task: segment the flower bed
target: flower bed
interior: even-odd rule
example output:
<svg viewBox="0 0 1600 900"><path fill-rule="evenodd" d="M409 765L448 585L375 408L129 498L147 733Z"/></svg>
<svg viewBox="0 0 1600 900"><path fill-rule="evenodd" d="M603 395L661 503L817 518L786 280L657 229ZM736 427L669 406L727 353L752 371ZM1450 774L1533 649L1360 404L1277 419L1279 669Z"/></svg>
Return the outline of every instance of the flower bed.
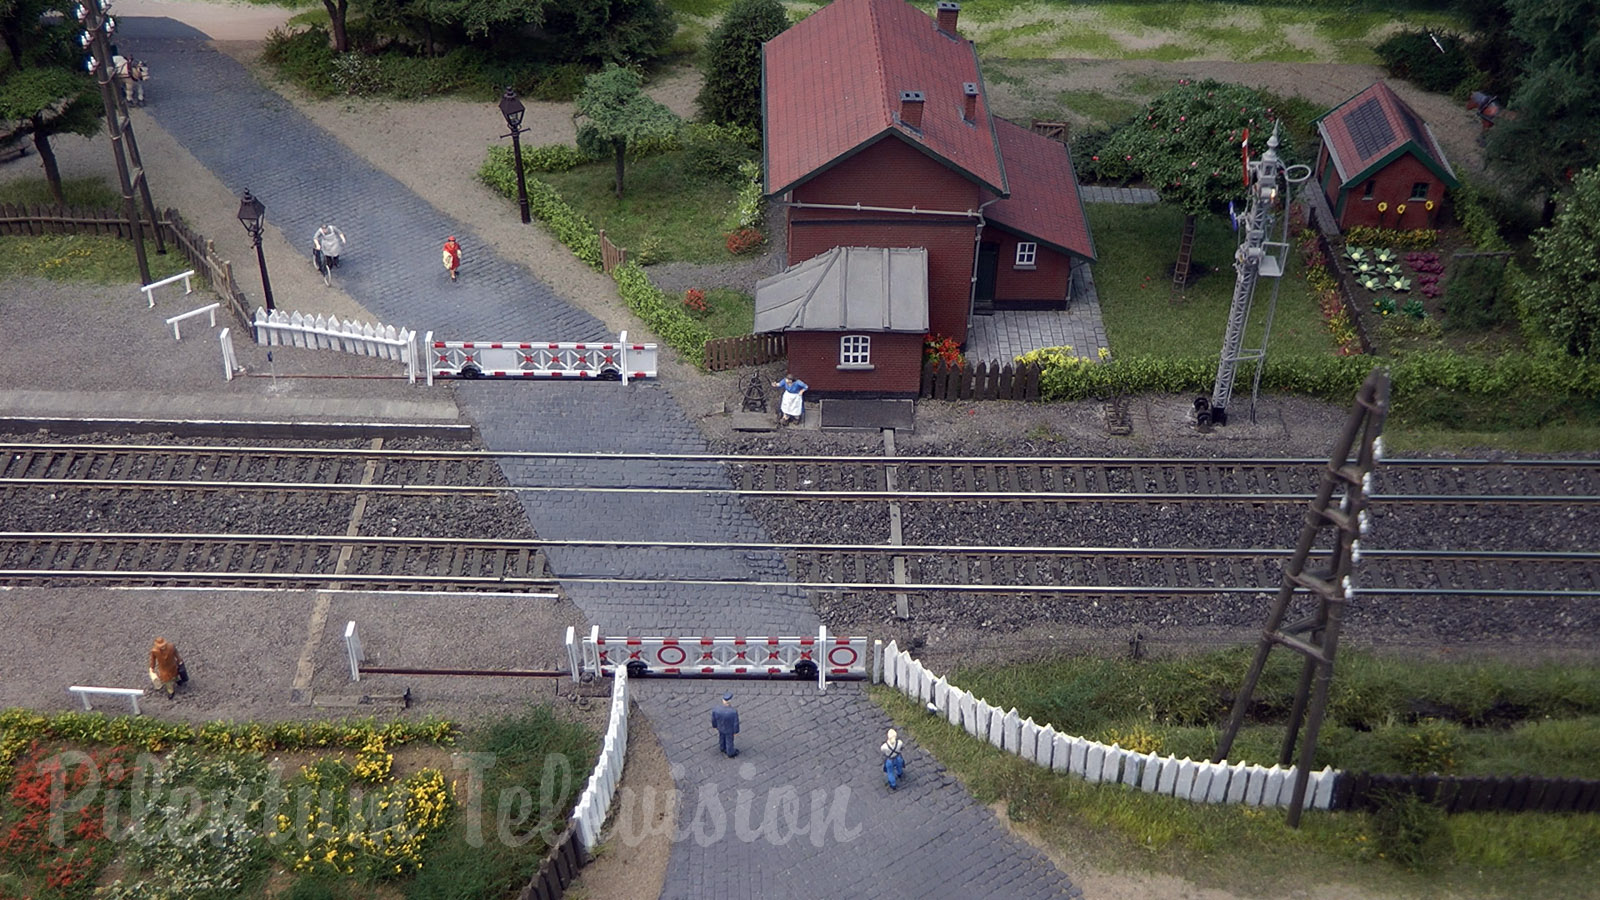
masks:
<svg viewBox="0 0 1600 900"><path fill-rule="evenodd" d="M14 709L0 714L0 776L9 780L0 804L0 900L74 900L93 896L116 900L260 897L274 863L306 877L356 879L370 883L408 878L424 866L425 852L447 827L454 802L443 771L426 766L404 778L394 778L395 748L412 742L449 743L455 731L449 723L288 723L266 726L214 723L199 728L141 718L72 714L49 717ZM291 768L267 761L267 752L309 752L310 762ZM113 861L117 878L102 885Z"/></svg>

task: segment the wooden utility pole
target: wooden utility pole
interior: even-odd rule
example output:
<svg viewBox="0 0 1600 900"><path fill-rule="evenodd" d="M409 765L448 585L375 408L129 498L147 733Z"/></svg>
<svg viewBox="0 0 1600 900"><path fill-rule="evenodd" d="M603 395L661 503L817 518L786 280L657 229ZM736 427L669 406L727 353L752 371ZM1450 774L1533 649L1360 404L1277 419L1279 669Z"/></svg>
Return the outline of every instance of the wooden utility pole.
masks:
<svg viewBox="0 0 1600 900"><path fill-rule="evenodd" d="M1241 726L1271 650L1278 644L1306 657L1278 763L1286 767L1293 758L1297 735L1304 720L1305 735L1295 772L1287 823L1298 828L1321 725L1325 715L1345 604L1354 597L1353 569L1359 558L1359 540L1365 529L1372 474L1381 455L1381 432L1388 409L1390 382L1387 370L1376 369L1366 378L1324 473L1318 493L1311 502L1296 550L1287 568L1253 660L1222 733L1214 763L1225 760ZM1327 571L1308 571L1305 565L1318 536L1330 530L1335 544ZM1305 618L1285 625L1289 609L1298 594L1315 599L1317 610Z"/></svg>

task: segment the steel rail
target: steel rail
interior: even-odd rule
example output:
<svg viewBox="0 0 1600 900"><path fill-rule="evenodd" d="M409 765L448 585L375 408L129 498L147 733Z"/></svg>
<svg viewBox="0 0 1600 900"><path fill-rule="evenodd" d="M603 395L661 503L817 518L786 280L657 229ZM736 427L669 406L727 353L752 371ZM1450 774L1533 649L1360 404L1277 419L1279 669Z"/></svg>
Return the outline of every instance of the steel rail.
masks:
<svg viewBox="0 0 1600 900"><path fill-rule="evenodd" d="M1028 584L1021 585L889 583L871 582L801 582L694 578L641 578L578 576L525 582L529 584L553 582L613 585L684 585L776 588L837 591L1011 594L1047 594L1077 596L1194 596L1255 594L1270 595L1280 586L1159 586ZM480 584L497 587L524 582L482 576L434 576L271 573L178 572L162 571L0 569L0 579L82 580L91 579L157 581L196 581L211 579L234 582L265 581L304 583L330 582L406 583L416 585ZM1600 590L1585 590L1356 587L1355 594L1370 596L1411 596L1568 599L1600 598Z"/></svg>
<svg viewBox="0 0 1600 900"><path fill-rule="evenodd" d="M0 532L0 542L58 542L313 543L391 547L459 547L465 549L502 550L574 547L816 553L853 553L895 555L1023 555L1131 558L1199 558L1269 559L1288 556L1293 551L1282 548L1130 547L935 544L931 545L827 544L787 542L730 542L722 543L682 541L572 540L528 538L440 538L420 536L375 536L223 533L73 532ZM1448 550L1362 549L1361 558L1428 561L1449 560L1550 562L1600 562L1600 552L1580 551Z"/></svg>
<svg viewBox="0 0 1600 900"><path fill-rule="evenodd" d="M1160 503L1307 503L1313 494L1037 491L809 490L667 487L474 486L335 482L232 482L157 480L12 478L0 477L0 487L12 486L114 490L269 491L323 493L376 493L407 496L449 495L484 496L505 493L656 494L724 496L805 501L870 501L925 502L932 501ZM1432 494L1393 494L1371 493L1374 502L1418 504L1463 504L1576 505L1600 503L1600 495Z"/></svg>
<svg viewBox="0 0 1600 900"><path fill-rule="evenodd" d="M465 584L502 588L512 585L540 586L546 588L557 585L559 579L554 577L482 576L465 575L447 576L410 575L401 573L391 574L276 572L244 572L179 570L57 569L0 569L0 579L60 579L81 580L95 578L114 580L167 581L288 582L320 583L324 582L435 585Z"/></svg>
<svg viewBox="0 0 1600 900"><path fill-rule="evenodd" d="M705 462L858 463L871 466L925 464L995 465L1014 464L1136 466L1168 465L1185 466L1327 466L1328 458L1260 457L1066 457L858 456L836 455L797 456L773 454L705 454L456 450L424 450L300 447L244 447L220 445L155 445L0 442L0 453L45 450L81 452L196 453L271 456L349 456L362 458L635 460ZM1385 458L1379 468L1394 466L1479 467L1567 467L1600 469L1600 458L1549 459L1417 458Z"/></svg>

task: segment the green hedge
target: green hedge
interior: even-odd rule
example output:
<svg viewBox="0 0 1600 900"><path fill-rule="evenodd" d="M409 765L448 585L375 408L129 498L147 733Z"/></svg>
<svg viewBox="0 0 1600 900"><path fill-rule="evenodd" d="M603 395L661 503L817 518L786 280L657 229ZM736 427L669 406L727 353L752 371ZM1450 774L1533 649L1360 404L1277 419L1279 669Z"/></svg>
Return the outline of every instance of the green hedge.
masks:
<svg viewBox="0 0 1600 900"><path fill-rule="evenodd" d="M629 263L613 269L612 276L618 285L619 293L630 309L664 342L675 349L687 360L698 366L704 364L704 345L711 337L708 330L684 311L682 306L656 287L638 266Z"/></svg>
<svg viewBox="0 0 1600 900"><path fill-rule="evenodd" d="M631 263L612 270L622 298L643 323L687 360L698 366L704 362L704 343L712 337L705 327L688 315L681 306L655 287L639 267ZM602 267L599 237L594 225L564 201L552 186L534 179L527 179L527 186L531 213L552 230L556 237L580 259L598 270ZM477 175L482 182L508 197L514 197L517 188L511 149L498 146L489 148L488 158ZM525 158L524 169L529 167Z"/></svg>
<svg viewBox="0 0 1600 900"><path fill-rule="evenodd" d="M601 269L602 260L598 233L593 223L566 203L552 185L527 177L526 183L531 213L549 228L561 243L569 247L579 259L596 269ZM507 197L516 197L516 173L511 149L503 146L489 147L488 158L480 168L478 176L481 181ZM524 159L524 175L529 167Z"/></svg>
<svg viewBox="0 0 1600 900"><path fill-rule="evenodd" d="M1359 356L1295 357L1270 359L1261 384L1268 391L1306 395L1338 402L1350 400L1372 368L1381 365L1390 368L1393 395L1397 400L1438 390L1485 399L1511 399L1528 394L1563 395L1592 399L1600 397L1600 365L1582 365L1563 358L1511 353L1492 358L1479 358L1443 351L1429 351L1390 360ZM1207 393L1213 388L1217 363L1215 358L1164 359L1150 358L1120 358L1099 365L1050 349L1027 354L1018 360L1042 364L1041 389L1044 400L1079 400L1106 396L1117 391L1136 393Z"/></svg>

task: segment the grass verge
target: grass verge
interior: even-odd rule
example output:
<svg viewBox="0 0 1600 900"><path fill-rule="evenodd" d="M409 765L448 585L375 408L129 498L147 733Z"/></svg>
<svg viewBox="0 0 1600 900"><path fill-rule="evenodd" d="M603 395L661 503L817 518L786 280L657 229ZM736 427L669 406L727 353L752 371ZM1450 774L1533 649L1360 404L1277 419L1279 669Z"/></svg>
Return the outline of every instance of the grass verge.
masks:
<svg viewBox="0 0 1600 900"><path fill-rule="evenodd" d="M36 236L0 236L0 281L22 277L38 277L58 281L80 281L104 284L140 283L140 276L131 241L107 236L69 235L40 235ZM152 279L158 280L188 269L186 260L178 253L156 254L153 241L146 239L145 246Z"/></svg>
<svg viewBox="0 0 1600 900"><path fill-rule="evenodd" d="M627 161L623 198L614 195L614 167L610 161L588 164L568 171L539 173L539 178L554 187L568 204L602 228L613 242L630 250L630 259L647 247L656 260L701 263L730 261L723 225L734 203L736 190L727 184L701 176L690 168L686 154L678 152Z"/></svg>
<svg viewBox="0 0 1600 900"><path fill-rule="evenodd" d="M1346 651L1341 656L1316 764L1351 770L1600 778L1600 667L1415 661ZM1067 732L1143 752L1202 758L1210 756L1218 744L1216 724L1225 719L1251 652L1246 648L1175 659L1140 660L1075 657L1032 664L959 670L952 680L986 700ZM1301 667L1296 657L1274 653L1256 693L1253 718L1240 733L1232 758L1266 765L1275 760Z"/></svg>
<svg viewBox="0 0 1600 900"><path fill-rule="evenodd" d="M1529 884L1538 884L1542 896L1593 897L1600 866L1590 849L1600 837L1600 823L1595 816L1470 814L1446 817L1424 810L1397 824L1398 815L1308 812L1297 831L1285 827L1282 811L1198 804L1147 794L1123 785L1092 785L1074 776L1051 773L1001 751L922 711L918 705L892 689L877 687L871 693L915 744L933 754L983 804L997 804L1012 822L1069 871L1089 860L1097 870L1128 870L1172 876L1249 896L1290 896L1309 883L1324 882L1335 897L1354 893L1390 897L1494 897L1516 895Z"/></svg>
<svg viewBox="0 0 1600 900"><path fill-rule="evenodd" d="M1239 242L1224 216L1201 216L1198 222L1192 261L1205 267L1206 273L1191 285L1182 304L1169 301L1172 268L1176 260L1183 219L1182 210L1166 204L1142 206L1091 203L1086 208L1099 257L1094 274L1108 339L1120 357L1182 358L1214 354L1220 350L1235 282L1232 260ZM1282 279L1268 350L1273 357L1329 355L1334 347L1300 271L1300 263L1291 256L1290 268ZM1271 279L1260 280L1243 346L1259 348L1273 283Z"/></svg>
<svg viewBox="0 0 1600 900"><path fill-rule="evenodd" d="M62 189L66 205L99 209L121 209L121 195L110 187L102 177L63 179ZM25 178L0 183L0 203L24 205L51 205L55 202L49 190L48 183L42 178Z"/></svg>

